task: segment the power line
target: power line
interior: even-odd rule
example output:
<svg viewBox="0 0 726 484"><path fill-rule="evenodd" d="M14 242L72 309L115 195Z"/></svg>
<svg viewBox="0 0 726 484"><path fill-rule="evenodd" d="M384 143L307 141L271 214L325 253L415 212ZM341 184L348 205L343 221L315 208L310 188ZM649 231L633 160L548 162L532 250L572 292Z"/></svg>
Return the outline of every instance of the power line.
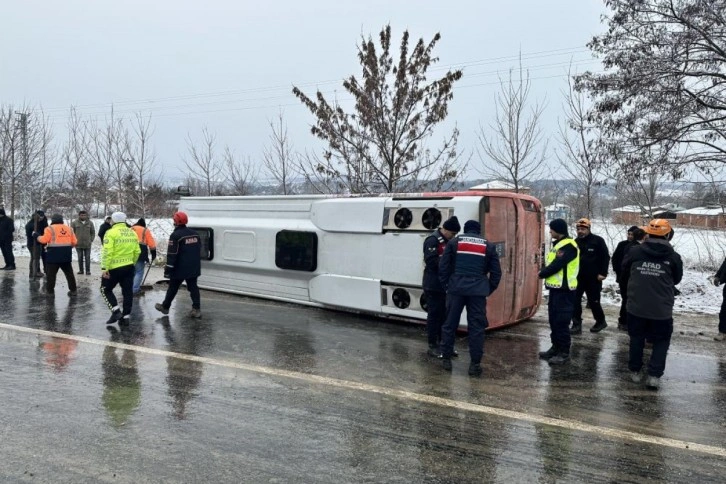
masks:
<svg viewBox="0 0 726 484"><path fill-rule="evenodd" d="M79 105L73 106L78 109L104 107L112 104L119 106L140 104L159 103L167 101L175 101L208 97L217 97L259 92L274 91L284 89L290 89L290 85L279 85L275 86L263 86L250 88L213 92L201 93L135 100L120 101ZM547 50L520 54L480 59L472 61L456 63L445 66L435 66L430 71L464 68L474 66L500 63L504 61L520 60L530 60L549 57L576 54L588 50L582 46ZM307 82L297 84L301 87L339 83L343 78L338 79ZM45 110L46 112L65 111L69 107L52 107Z"/></svg>

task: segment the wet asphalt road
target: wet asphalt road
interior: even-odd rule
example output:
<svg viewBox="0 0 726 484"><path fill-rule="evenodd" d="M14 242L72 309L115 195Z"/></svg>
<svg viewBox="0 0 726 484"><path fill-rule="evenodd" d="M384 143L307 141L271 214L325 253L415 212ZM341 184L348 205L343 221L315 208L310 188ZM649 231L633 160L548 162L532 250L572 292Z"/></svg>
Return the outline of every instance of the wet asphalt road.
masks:
<svg viewBox="0 0 726 484"><path fill-rule="evenodd" d="M183 314L191 308L187 293L181 290L167 319L152 308L163 299L163 287L136 300L131 328L109 333L104 324L109 314L99 296L97 276L80 276L79 296L70 303L62 275L54 299L48 299L23 271L0 274L0 391L2 395L0 482L713 482L724 482L726 471L726 345L692 334L674 336L661 389L656 393L629 382L626 365L628 336L609 327L602 335L586 333L574 340L572 365L553 369L537 358L537 352L549 346L548 327L543 317L487 336L483 379L467 377L468 356L465 337L456 344L462 354L449 375L426 352L423 326L392 323L358 316L203 291L203 320L191 320Z"/></svg>

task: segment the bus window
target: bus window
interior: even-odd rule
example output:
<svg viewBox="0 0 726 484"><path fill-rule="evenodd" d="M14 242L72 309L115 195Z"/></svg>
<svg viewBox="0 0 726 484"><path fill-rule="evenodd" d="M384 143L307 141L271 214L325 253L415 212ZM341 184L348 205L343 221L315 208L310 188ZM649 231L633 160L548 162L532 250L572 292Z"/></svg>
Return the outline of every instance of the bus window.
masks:
<svg viewBox="0 0 726 484"><path fill-rule="evenodd" d="M276 234L275 259L275 263L278 268L283 269L312 272L316 270L317 264L317 234L314 232L307 232L283 230Z"/></svg>
<svg viewBox="0 0 726 484"><path fill-rule="evenodd" d="M198 233L200 237L201 245L201 256L202 260L212 260L214 255L213 244L213 229L209 228L188 227Z"/></svg>

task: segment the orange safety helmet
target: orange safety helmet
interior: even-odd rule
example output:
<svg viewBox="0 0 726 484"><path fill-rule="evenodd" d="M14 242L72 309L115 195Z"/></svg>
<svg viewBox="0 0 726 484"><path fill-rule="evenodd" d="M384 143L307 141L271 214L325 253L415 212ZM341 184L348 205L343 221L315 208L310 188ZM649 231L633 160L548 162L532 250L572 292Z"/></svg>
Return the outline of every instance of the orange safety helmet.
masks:
<svg viewBox="0 0 726 484"><path fill-rule="evenodd" d="M576 223L576 227L584 227L589 229L591 227L591 223L589 219L585 218L580 218Z"/></svg>
<svg viewBox="0 0 726 484"><path fill-rule="evenodd" d="M671 232L672 228L670 224L667 220L663 219L654 219L649 222L649 224L643 228L647 234L656 236L665 237Z"/></svg>

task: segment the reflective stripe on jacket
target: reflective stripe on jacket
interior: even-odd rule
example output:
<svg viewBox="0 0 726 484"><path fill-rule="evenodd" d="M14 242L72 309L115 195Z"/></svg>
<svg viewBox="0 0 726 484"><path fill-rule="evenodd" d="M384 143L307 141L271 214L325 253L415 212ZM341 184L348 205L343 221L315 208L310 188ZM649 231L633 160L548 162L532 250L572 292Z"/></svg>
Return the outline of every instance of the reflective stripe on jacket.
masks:
<svg viewBox="0 0 726 484"><path fill-rule="evenodd" d="M546 265L550 265L556 258L559 251L568 244L573 246L577 252L577 256L567 264L565 268L546 278L545 283L546 287L558 289L563 287L564 276L564 272L567 271L567 284L569 289L573 290L577 288L577 277L579 272L580 258L578 245L572 238L564 238L552 247L546 258Z"/></svg>
<svg viewBox="0 0 726 484"><path fill-rule="evenodd" d="M141 251L136 233L123 222L115 224L104 233L103 246L101 261L102 270L109 271L116 268L135 264L139 256Z"/></svg>
<svg viewBox="0 0 726 484"><path fill-rule="evenodd" d="M46 263L59 264L68 263L72 261L72 248L76 246L77 240L72 228L64 224L53 224L45 228L43 235L38 237L37 241L41 244L47 245L45 249L47 254L46 259Z"/></svg>

